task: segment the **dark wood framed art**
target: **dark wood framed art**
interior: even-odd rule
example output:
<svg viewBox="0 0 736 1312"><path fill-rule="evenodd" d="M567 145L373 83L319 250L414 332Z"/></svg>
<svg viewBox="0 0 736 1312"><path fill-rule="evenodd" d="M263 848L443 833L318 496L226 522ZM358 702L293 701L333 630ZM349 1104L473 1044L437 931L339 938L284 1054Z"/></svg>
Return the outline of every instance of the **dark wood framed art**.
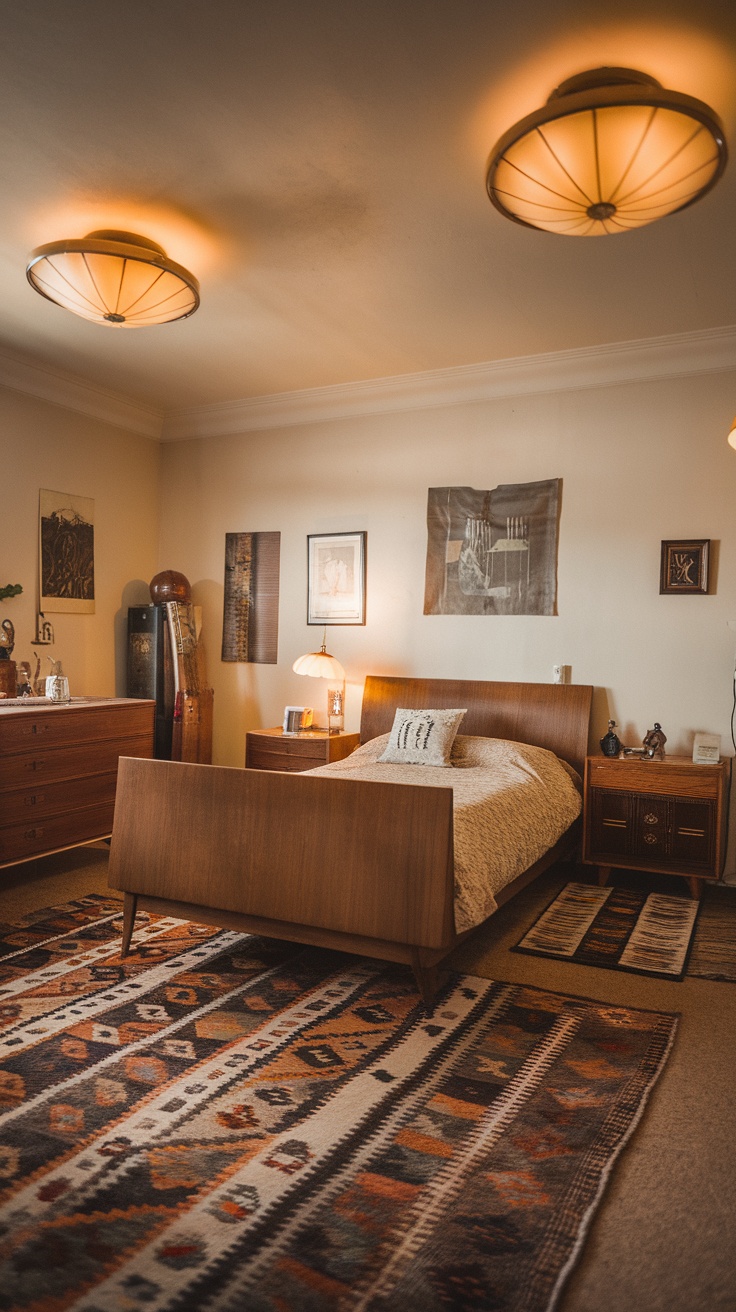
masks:
<svg viewBox="0 0 736 1312"><path fill-rule="evenodd" d="M710 538L696 540L661 540L660 594L706 594L708 591Z"/></svg>

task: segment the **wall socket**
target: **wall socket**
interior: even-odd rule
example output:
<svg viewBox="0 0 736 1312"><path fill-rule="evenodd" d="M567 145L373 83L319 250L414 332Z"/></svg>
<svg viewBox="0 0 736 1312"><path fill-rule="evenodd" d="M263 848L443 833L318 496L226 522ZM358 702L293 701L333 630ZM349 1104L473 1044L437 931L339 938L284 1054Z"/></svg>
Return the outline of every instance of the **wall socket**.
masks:
<svg viewBox="0 0 736 1312"><path fill-rule="evenodd" d="M571 666L566 664L555 664L552 668L552 682L558 684L569 684L571 681Z"/></svg>

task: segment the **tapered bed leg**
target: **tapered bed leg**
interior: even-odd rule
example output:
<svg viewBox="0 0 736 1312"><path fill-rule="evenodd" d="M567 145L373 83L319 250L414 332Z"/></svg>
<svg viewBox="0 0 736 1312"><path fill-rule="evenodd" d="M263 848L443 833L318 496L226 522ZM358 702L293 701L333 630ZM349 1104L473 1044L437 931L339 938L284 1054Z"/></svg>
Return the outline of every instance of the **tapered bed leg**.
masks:
<svg viewBox="0 0 736 1312"><path fill-rule="evenodd" d="M121 953L121 957L125 957L129 952L134 926L137 904L137 895L126 892L124 896L123 927Z"/></svg>
<svg viewBox="0 0 736 1312"><path fill-rule="evenodd" d="M426 1010L430 1016L433 1011L435 998L439 990L449 977L449 972L436 964L428 966L421 963L419 951L413 949L412 954L411 968Z"/></svg>

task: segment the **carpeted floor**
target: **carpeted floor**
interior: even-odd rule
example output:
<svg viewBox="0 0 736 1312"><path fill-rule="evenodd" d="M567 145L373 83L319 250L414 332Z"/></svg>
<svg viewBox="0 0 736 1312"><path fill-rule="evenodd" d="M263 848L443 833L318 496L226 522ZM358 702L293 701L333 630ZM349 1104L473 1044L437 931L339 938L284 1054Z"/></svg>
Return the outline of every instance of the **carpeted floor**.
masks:
<svg viewBox="0 0 736 1312"><path fill-rule="evenodd" d="M673 1051L629 1145L625 1148L592 1225L582 1256L563 1293L559 1312L733 1312L736 1307L736 1153L733 1130L736 1089L736 989L719 982L689 977L680 983L514 954L509 949L565 882L581 875L572 868L560 868L547 874L495 915L487 927L455 953L453 966L473 974L579 995L620 1006L680 1012L681 1018ZM3 872L5 889L0 898L0 920L7 921L32 910L93 891L105 892L105 850L83 849L29 867Z"/></svg>

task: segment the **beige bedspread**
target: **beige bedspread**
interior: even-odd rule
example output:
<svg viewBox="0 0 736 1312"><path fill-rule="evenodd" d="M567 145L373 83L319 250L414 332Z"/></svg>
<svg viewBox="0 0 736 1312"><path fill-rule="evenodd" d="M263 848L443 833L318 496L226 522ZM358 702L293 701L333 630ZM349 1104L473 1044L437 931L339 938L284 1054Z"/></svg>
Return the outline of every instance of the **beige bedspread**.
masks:
<svg viewBox="0 0 736 1312"><path fill-rule="evenodd" d="M377 758L382 754L389 735L383 735L363 745L344 760L310 770L310 774L453 788L455 889L455 928L459 934L480 923L498 907L494 894L540 858L567 829L581 811L580 782L575 772L546 749L504 740L458 735L454 742L450 767L379 763Z"/></svg>

